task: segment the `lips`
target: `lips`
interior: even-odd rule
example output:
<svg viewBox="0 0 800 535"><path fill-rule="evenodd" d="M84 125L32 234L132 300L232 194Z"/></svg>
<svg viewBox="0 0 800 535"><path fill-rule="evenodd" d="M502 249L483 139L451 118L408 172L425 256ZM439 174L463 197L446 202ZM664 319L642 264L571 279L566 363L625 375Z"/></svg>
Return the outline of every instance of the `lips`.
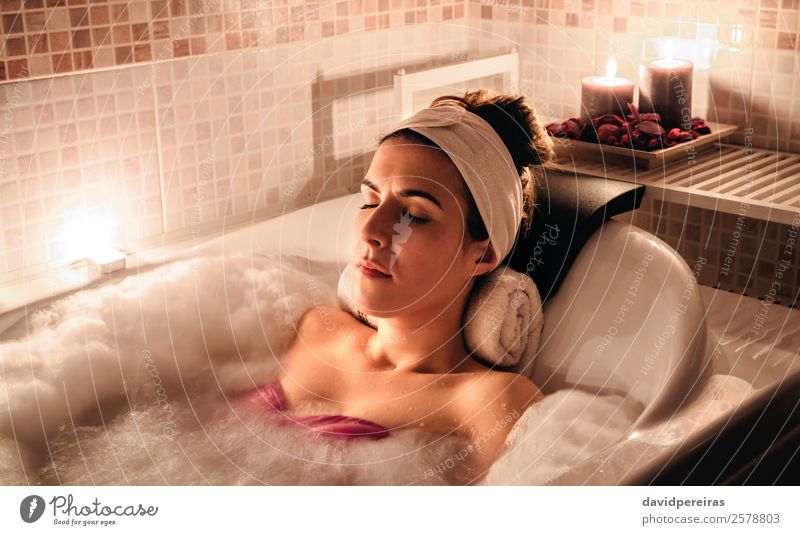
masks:
<svg viewBox="0 0 800 535"><path fill-rule="evenodd" d="M386 272L388 271L378 265L367 260L361 260L357 266L363 274L369 277L376 278L391 278L391 275Z"/></svg>

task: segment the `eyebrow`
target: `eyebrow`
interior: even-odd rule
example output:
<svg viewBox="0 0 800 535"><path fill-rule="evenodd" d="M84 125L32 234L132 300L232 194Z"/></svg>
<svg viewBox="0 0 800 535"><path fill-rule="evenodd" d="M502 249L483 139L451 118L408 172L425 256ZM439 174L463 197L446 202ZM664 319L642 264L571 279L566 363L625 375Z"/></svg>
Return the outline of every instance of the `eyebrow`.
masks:
<svg viewBox="0 0 800 535"><path fill-rule="evenodd" d="M440 202L431 194L422 190L406 189L399 192L398 195L402 197L421 197L429 200L438 206L443 212L444 210ZM362 180L361 186L366 186L374 191L379 193L378 187L371 181L366 178Z"/></svg>

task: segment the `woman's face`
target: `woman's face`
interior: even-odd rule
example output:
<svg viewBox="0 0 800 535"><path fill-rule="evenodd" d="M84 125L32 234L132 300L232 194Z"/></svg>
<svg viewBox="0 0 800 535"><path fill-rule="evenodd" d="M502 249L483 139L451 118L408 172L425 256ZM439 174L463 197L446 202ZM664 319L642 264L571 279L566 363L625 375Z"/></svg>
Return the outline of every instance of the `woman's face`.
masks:
<svg viewBox="0 0 800 535"><path fill-rule="evenodd" d="M465 186L458 170L446 155L439 150L402 139L390 138L380 145L361 186L363 205L356 220L357 240L355 254L356 269L353 283L356 304L364 313L377 317L387 317L434 312L433 316L450 306L473 277L489 271L494 257L491 252L478 264L490 240L473 241L465 227L467 205L463 191ZM369 277L360 267L365 262L374 264L389 276Z"/></svg>

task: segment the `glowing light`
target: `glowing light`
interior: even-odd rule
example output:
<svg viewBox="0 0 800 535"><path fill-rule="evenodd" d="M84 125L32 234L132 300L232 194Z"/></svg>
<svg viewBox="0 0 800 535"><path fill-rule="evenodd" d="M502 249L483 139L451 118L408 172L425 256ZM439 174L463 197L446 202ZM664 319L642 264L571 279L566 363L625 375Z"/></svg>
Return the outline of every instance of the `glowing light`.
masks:
<svg viewBox="0 0 800 535"><path fill-rule="evenodd" d="M674 58L675 52L675 43L671 40L667 40L665 44L664 59L667 62L672 62Z"/></svg>
<svg viewBox="0 0 800 535"><path fill-rule="evenodd" d="M593 77L593 81L604 86L618 86L627 84L629 82L623 78L618 78L616 75L618 67L617 60L613 57L611 57L606 65L605 76L599 76Z"/></svg>
<svg viewBox="0 0 800 535"><path fill-rule="evenodd" d="M606 78L612 79L616 77L616 73L618 68L617 62L615 58L611 57L608 62L606 68L605 74Z"/></svg>
<svg viewBox="0 0 800 535"><path fill-rule="evenodd" d="M687 63L684 61L675 59L676 43L672 40L666 40L664 44L663 54L661 59L654 60L652 64L665 68L673 68Z"/></svg>
<svg viewBox="0 0 800 535"><path fill-rule="evenodd" d="M737 25L733 25L731 38L733 43L738 45L742 43L743 31L743 26L739 24L735 24Z"/></svg>
<svg viewBox="0 0 800 535"><path fill-rule="evenodd" d="M67 212L64 216L64 221L56 233L54 247L57 260L68 262L85 258L104 257L114 246L116 228L119 224L119 220L111 207L107 205L85 206Z"/></svg>

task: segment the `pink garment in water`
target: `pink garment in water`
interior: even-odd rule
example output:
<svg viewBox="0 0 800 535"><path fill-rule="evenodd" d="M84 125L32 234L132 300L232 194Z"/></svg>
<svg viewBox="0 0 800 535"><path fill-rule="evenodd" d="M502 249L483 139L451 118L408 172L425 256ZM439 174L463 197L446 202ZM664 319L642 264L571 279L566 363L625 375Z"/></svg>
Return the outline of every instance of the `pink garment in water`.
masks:
<svg viewBox="0 0 800 535"><path fill-rule="evenodd" d="M285 415L283 420L315 431L324 436L343 439L361 438L380 439L389 437L389 431L386 427L364 419L339 415ZM242 395L245 401L265 410L283 412L287 409L283 387L279 381L275 381L264 384L253 390Z"/></svg>

